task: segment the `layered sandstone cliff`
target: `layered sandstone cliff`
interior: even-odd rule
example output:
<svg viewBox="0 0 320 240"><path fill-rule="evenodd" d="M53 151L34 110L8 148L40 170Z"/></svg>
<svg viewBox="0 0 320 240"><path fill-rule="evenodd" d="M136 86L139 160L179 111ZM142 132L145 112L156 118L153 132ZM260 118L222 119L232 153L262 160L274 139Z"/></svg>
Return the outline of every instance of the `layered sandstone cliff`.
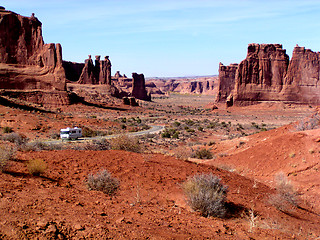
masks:
<svg viewBox="0 0 320 240"><path fill-rule="evenodd" d="M228 97L234 89L235 83L236 72L238 68L238 64L231 64L228 66L224 66L221 62L219 65L219 71L218 88L217 92L218 92L216 99L217 102L224 101L226 101Z"/></svg>
<svg viewBox="0 0 320 240"><path fill-rule="evenodd" d="M232 99L235 104L252 103L262 101L280 101L311 104L320 104L320 98L319 78L320 70L320 54L311 51L302 47L296 46L293 52L292 58L289 63L289 57L280 44L249 44L247 56L237 67L233 65L226 67L220 64L219 69L219 91L217 101L224 101ZM235 71L235 77L233 74Z"/></svg>
<svg viewBox="0 0 320 240"><path fill-rule="evenodd" d="M320 53L311 51L310 49L306 49L303 47L296 46L293 51L292 58L289 65L286 77L285 76L283 90L281 93L285 99L292 101L296 101L304 103L316 104L320 104L320 88L319 83L320 77Z"/></svg>
<svg viewBox="0 0 320 240"><path fill-rule="evenodd" d="M286 74L289 62L289 57L280 44L249 44L247 56L239 65L237 69L234 92L234 101L257 101L280 100L279 92L282 90L284 78Z"/></svg>
<svg viewBox="0 0 320 240"><path fill-rule="evenodd" d="M55 91L55 95L61 93L61 98L66 97L66 81L65 72L62 63L62 49L60 44L44 44L42 33L42 24L32 13L32 17L25 17L10 11L0 9L0 88L15 90L17 98L19 98L18 92L23 90L23 98L35 103L39 103L35 96L35 90L40 91ZM46 105L60 105L61 102L68 103L68 99L55 101L53 96L50 101L44 101ZM29 94L28 91L34 91Z"/></svg>

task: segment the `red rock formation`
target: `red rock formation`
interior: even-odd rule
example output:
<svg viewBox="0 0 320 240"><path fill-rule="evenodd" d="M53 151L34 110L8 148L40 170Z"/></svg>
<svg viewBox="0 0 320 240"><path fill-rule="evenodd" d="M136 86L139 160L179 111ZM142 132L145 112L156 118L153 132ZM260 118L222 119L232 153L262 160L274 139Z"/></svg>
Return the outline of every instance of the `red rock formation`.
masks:
<svg viewBox="0 0 320 240"><path fill-rule="evenodd" d="M282 89L284 77L285 77L289 62L289 57L286 53L286 49L282 49L282 45L278 44L249 44L248 49L247 57L239 64L236 76L234 96L234 101L258 101L279 100L279 93Z"/></svg>
<svg viewBox="0 0 320 240"><path fill-rule="evenodd" d="M320 104L320 91L319 80L320 72L320 54L318 51L317 53L303 47L296 46L293 51L292 58L289 65L286 77L285 78L283 91L281 93L286 100L299 102L304 103L316 104Z"/></svg>
<svg viewBox="0 0 320 240"><path fill-rule="evenodd" d="M230 95L224 93L228 92L219 86L218 100L224 100L219 96L227 96L227 105L249 103L253 103L259 101L280 101L311 104L320 104L320 88L319 84L320 76L320 52L317 53L303 47L295 46L292 57L289 63L289 58L280 44L249 44L247 57L239 65L236 74L234 88ZM232 86L233 77L230 78L226 77L225 70L220 64L219 74L220 84Z"/></svg>
<svg viewBox="0 0 320 240"><path fill-rule="evenodd" d="M143 74L132 73L132 96L138 99L142 100L151 101L151 97L150 94L147 93L145 85L145 79Z"/></svg>
<svg viewBox="0 0 320 240"><path fill-rule="evenodd" d="M106 84L111 85L111 63L108 56L105 57L105 60L100 60L100 56L98 54L96 57L95 64L93 64L93 62L91 58L91 55L89 55L89 58L85 60L85 64L79 79L77 83L84 84Z"/></svg>
<svg viewBox="0 0 320 240"><path fill-rule="evenodd" d="M66 89L66 81L65 72L62 66L62 50L60 44L44 44L42 36L42 24L32 13L32 17L24 17L13 12L0 9L0 88L5 89L15 89L18 96L18 90L23 91L23 96L34 96L34 92L27 93L31 90L54 91L61 92L61 97L65 96L64 92ZM36 97L30 97L31 101ZM69 102L66 98L63 102ZM37 104L37 100L34 100Z"/></svg>
<svg viewBox="0 0 320 240"><path fill-rule="evenodd" d="M164 94L170 92L174 92L184 94L193 94L216 95L216 77L196 77L192 78L187 78L165 79L150 79L146 85L147 88L150 93L159 94Z"/></svg>
<svg viewBox="0 0 320 240"><path fill-rule="evenodd" d="M221 62L219 65L219 71L218 88L218 92L216 100L216 102L225 102L234 89L235 83L236 72L238 68L238 64L231 64L228 66L224 66Z"/></svg>
<svg viewBox="0 0 320 240"><path fill-rule="evenodd" d="M84 63L79 63L67 61L63 61L63 68L64 68L67 80L68 80L71 82L77 82L79 79L81 75L83 69L85 65Z"/></svg>
<svg viewBox="0 0 320 240"><path fill-rule="evenodd" d="M62 65L62 50L60 44L44 44L42 36L42 30L41 23L33 14L30 18L19 15L10 11L0 10L0 63L7 64L17 64L15 68L11 68L9 76L1 74L0 84L0 88L10 88L14 86L19 89L29 89L64 90L66 89L65 74ZM25 72L35 72L30 77L26 76ZM29 71L27 68L34 68ZM3 65L2 69L6 67Z"/></svg>

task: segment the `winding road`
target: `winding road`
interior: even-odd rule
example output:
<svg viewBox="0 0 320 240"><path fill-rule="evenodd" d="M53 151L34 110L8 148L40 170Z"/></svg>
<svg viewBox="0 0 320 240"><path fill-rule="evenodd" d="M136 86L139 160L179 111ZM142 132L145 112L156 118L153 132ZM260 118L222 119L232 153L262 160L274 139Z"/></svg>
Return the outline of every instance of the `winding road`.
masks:
<svg viewBox="0 0 320 240"><path fill-rule="evenodd" d="M166 126L154 125L150 127L152 128L145 130L136 132L132 132L126 133L125 134L129 136L141 136L149 134L156 134L161 132L165 127ZM90 137L82 137L76 140L72 140L72 142L80 142L90 140L110 139L123 135L121 134L115 134L113 135L102 136ZM60 139L58 140L52 140L46 141L46 143L50 143L57 144L55 143L60 143L63 141ZM68 141L67 139L66 141Z"/></svg>

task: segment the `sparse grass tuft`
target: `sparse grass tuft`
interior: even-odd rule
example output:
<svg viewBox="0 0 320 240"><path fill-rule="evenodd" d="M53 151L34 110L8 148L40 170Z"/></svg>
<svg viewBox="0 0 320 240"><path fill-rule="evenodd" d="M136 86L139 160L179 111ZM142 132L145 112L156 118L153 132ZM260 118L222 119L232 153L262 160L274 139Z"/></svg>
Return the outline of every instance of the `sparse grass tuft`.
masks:
<svg viewBox="0 0 320 240"><path fill-rule="evenodd" d="M35 176L39 176L43 174L47 168L47 164L41 159L33 159L27 162L27 166L29 173Z"/></svg>
<svg viewBox="0 0 320 240"><path fill-rule="evenodd" d="M16 152L16 149L6 145L0 145L0 171L2 172L6 171L9 165L9 161L12 160Z"/></svg>
<svg viewBox="0 0 320 240"><path fill-rule="evenodd" d="M116 150L123 150L133 152L141 152L141 147L137 138L133 137L130 137L126 135L121 135L117 137L110 140L111 148L111 149Z"/></svg>
<svg viewBox="0 0 320 240"><path fill-rule="evenodd" d="M283 172L281 172L275 175L276 189L277 193L270 196L269 203L276 207L278 210L283 211L288 211L290 206L293 207L297 207L298 205L298 195L296 191L294 190L293 186L286 176Z"/></svg>
<svg viewBox="0 0 320 240"><path fill-rule="evenodd" d="M189 204L193 210L198 211L205 217L211 216L218 217L224 217L226 213L226 208L225 204L228 190L228 187L222 184L220 178L211 174L203 174L195 175L184 182L182 186L187 198Z"/></svg>
<svg viewBox="0 0 320 240"><path fill-rule="evenodd" d="M110 173L106 170L101 170L101 171L95 174L96 175L89 174L87 179L86 184L89 190L95 190L104 192L106 194L110 195L114 194L119 187L120 185L119 180L116 180L118 179L112 177Z"/></svg>

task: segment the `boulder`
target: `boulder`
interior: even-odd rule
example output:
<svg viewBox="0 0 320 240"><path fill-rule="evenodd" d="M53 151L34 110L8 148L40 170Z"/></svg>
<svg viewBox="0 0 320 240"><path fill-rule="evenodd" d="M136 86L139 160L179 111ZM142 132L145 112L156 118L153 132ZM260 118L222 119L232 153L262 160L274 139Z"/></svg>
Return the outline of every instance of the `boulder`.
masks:
<svg viewBox="0 0 320 240"><path fill-rule="evenodd" d="M143 74L132 73L132 91L131 95L136 98L142 100L151 101L151 95L147 93L146 87L145 84L145 79Z"/></svg>

